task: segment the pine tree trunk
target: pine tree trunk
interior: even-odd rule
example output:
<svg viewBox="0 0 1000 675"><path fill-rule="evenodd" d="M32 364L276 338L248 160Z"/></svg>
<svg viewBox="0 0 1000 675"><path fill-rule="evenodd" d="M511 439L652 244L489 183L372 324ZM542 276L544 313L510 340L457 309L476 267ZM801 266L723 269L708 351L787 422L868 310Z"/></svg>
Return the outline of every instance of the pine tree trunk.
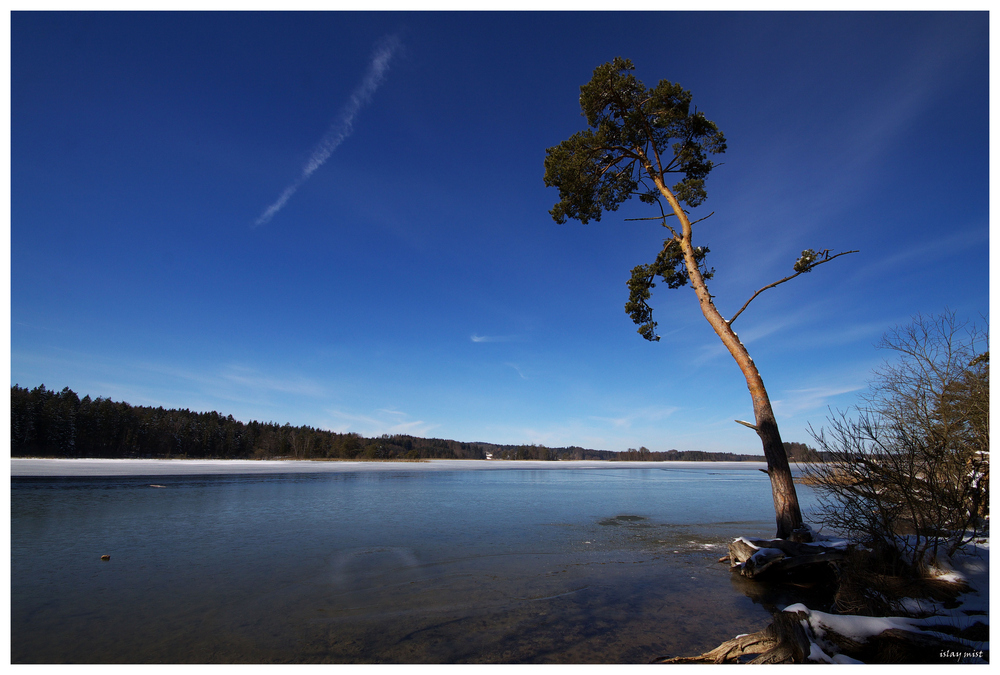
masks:
<svg viewBox="0 0 1000 675"><path fill-rule="evenodd" d="M802 528L803 522L795 488L787 458L769 400L761 381L760 386L761 396L753 395L757 432L761 440L768 468L767 472L770 478L777 525L776 538L786 539L796 530ZM751 378L747 376L748 386ZM759 373L756 380L760 381Z"/></svg>
<svg viewBox="0 0 1000 675"><path fill-rule="evenodd" d="M751 357L734 331L715 306L697 263L691 241L692 231L690 221L673 194L657 176L653 177L658 189L667 200L681 225L679 240L691 284L698 298L703 314L732 355L744 375L752 398L755 417L755 427L762 443L772 490L777 526L776 538L787 539L794 531L802 528L803 522L795 488L778 428L763 381Z"/></svg>

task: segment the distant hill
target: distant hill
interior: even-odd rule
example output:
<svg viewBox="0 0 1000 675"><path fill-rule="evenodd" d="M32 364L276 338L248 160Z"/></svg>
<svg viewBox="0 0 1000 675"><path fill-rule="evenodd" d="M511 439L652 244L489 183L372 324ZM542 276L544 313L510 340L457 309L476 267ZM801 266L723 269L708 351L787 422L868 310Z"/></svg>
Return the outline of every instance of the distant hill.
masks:
<svg viewBox="0 0 1000 675"><path fill-rule="evenodd" d="M623 452L589 449L575 446L553 448L537 445L511 445L422 438L406 435L385 435L369 438L353 433L342 434L306 426L257 422L245 423L220 413L136 406L103 398L80 397L67 387L58 392L40 386L31 390L15 385L11 389L11 455L70 458L203 458L248 459L286 458L297 459L463 459L657 461L763 461L762 455L684 451L653 452L644 447ZM817 452L800 443L785 443L786 450L800 458Z"/></svg>

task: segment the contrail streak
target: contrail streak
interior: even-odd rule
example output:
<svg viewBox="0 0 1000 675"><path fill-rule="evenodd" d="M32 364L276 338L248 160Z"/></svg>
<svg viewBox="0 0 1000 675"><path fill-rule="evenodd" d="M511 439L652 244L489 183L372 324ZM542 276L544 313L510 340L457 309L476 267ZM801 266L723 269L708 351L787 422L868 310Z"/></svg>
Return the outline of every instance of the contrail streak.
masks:
<svg viewBox="0 0 1000 675"><path fill-rule="evenodd" d="M323 137L304 166L299 177L288 187L282 193L276 201L268 207L254 223L255 227L266 224L287 202L304 182L319 168L323 165L342 142L352 134L354 118L364 105L370 102L372 96L383 81L393 55L401 47L397 36L390 36L379 40L367 71L361 83L353 92L340 114Z"/></svg>

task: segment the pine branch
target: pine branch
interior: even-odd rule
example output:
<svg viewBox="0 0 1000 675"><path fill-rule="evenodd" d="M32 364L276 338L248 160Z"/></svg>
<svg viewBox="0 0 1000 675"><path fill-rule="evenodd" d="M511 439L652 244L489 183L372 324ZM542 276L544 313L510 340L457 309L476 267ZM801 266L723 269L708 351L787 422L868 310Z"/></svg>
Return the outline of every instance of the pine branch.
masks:
<svg viewBox="0 0 1000 675"><path fill-rule="evenodd" d="M807 267L791 275L764 287L755 292L727 323L731 325L753 300L763 292L767 290L790 280L804 273L808 272L822 264L829 262L843 255L858 252L857 249L836 254L825 259L811 264Z"/></svg>

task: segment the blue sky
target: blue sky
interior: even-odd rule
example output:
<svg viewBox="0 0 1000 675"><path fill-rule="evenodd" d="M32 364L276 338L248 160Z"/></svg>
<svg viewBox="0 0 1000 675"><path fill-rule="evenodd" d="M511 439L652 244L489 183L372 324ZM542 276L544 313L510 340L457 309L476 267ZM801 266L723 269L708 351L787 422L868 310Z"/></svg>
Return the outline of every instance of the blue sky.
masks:
<svg viewBox="0 0 1000 675"><path fill-rule="evenodd" d="M653 290L661 342L644 342L623 310L631 267L654 260L664 237L659 225L623 220L651 214L636 200L597 223L556 225L548 214L558 195L542 181L544 152L583 127L577 96L596 66L617 56L630 57L647 86L667 78L692 91L696 105L727 134L728 150L708 181L708 200L693 215L716 214L695 229L695 244L710 246L711 290L723 315L731 316L755 290L786 275L802 249L861 250L761 295L733 325L764 375L784 440L808 442L807 425L822 426L829 409L851 406L884 355L873 346L884 331L916 314L949 310L981 324L989 313L988 15L984 13L383 13L13 14L11 20L11 383L77 391L142 405L214 410L237 417L373 435L393 432L470 441L760 453L758 437L732 420L752 418L751 401L739 370L701 315L690 288Z"/></svg>

